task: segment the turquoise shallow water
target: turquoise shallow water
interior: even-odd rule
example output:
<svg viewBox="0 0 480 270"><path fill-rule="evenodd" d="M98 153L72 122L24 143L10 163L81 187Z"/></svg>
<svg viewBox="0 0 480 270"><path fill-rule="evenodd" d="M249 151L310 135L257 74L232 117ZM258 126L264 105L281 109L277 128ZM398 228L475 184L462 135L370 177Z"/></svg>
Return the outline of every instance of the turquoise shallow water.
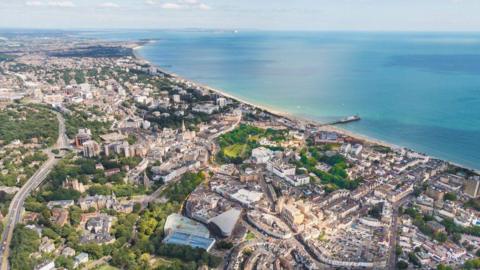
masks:
<svg viewBox="0 0 480 270"><path fill-rule="evenodd" d="M301 116L323 121L359 113L363 120L343 126L343 128L395 144L404 146L480 170L480 34L424 33L332 33L310 32L199 32L147 31L145 32L117 33L110 35L119 39L147 38L156 40L139 51L142 56L160 66L190 79L210 85L252 102L266 105Z"/></svg>

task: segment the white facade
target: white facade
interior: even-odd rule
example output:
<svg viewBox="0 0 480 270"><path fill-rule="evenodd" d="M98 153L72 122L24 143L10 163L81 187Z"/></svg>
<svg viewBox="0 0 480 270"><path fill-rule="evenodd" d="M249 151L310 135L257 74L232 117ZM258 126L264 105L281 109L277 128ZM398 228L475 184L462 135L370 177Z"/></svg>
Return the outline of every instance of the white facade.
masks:
<svg viewBox="0 0 480 270"><path fill-rule="evenodd" d="M227 101L225 98L221 97L217 99L216 102L218 106L223 107L226 105Z"/></svg>
<svg viewBox="0 0 480 270"><path fill-rule="evenodd" d="M287 175L286 177L285 175L285 180L294 186L300 186L309 184L310 178L308 175Z"/></svg>
<svg viewBox="0 0 480 270"><path fill-rule="evenodd" d="M259 147L252 150L252 158L254 162L258 164L262 164L266 163L271 160L272 156L273 158L274 153L273 151L264 147Z"/></svg>
<svg viewBox="0 0 480 270"><path fill-rule="evenodd" d="M181 101L181 99L180 95L176 94L172 96L172 98L174 103L180 103Z"/></svg>
<svg viewBox="0 0 480 270"><path fill-rule="evenodd" d="M258 202L263 197L263 193L258 192L254 191L250 191L245 189L239 189L235 194L231 195L231 198L239 202L243 205L247 207L251 207L254 203Z"/></svg>
<svg viewBox="0 0 480 270"><path fill-rule="evenodd" d="M49 261L51 262L47 262L39 265L35 267L35 270L51 270L55 269L55 265L53 261Z"/></svg>

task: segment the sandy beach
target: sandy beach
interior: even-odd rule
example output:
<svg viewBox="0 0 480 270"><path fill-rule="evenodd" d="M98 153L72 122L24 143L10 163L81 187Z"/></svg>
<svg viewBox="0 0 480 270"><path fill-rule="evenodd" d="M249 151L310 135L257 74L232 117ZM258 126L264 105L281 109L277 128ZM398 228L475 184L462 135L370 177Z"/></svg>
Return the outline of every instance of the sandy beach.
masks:
<svg viewBox="0 0 480 270"><path fill-rule="evenodd" d="M261 105L250 102L228 93L223 90L219 89L193 81L182 76L174 73L170 71L167 71L152 63L139 55L137 51L144 47L142 44L141 46L137 46L133 48L133 53L136 58L149 64L156 67L159 71L170 76L183 81L188 82L193 85L203 88L223 96L251 106L269 112L269 113L284 117L294 120L314 123L314 120L302 119L297 117L290 114L286 112L280 111L271 107L267 105ZM316 124L320 124L317 121Z"/></svg>
<svg viewBox="0 0 480 270"><path fill-rule="evenodd" d="M203 88L222 96L232 99L267 112L274 115L280 116L295 122L300 122L304 124L310 124L316 126L321 130L327 131L331 131L371 144L375 144L397 149L408 149L414 151L414 149L410 149L406 147L401 146L390 143L361 134L356 133L331 125L324 125L316 120L296 116L284 111L279 110L266 105L262 105L250 102L229 93L228 93L221 89L213 88L213 87L196 82L170 71L165 70L144 58L137 52L145 45L139 45L132 48L133 54L135 58L156 67L161 72L179 80L190 83L195 86ZM450 161L446 161L453 165L471 170L480 175L480 171ZM443 159L428 155L431 158L442 160ZM154 40L146 42L149 43L154 43Z"/></svg>
<svg viewBox="0 0 480 270"><path fill-rule="evenodd" d="M319 122L315 120L296 116L284 111L279 110L271 107L267 105L261 105L257 103L253 103L226 92L224 90L216 88L193 81L175 73L163 69L147 60L138 54L138 50L142 49L145 45L140 45L133 48L133 53L136 58L144 62L156 67L159 71L175 78L183 81L188 82L193 85L206 89L217 94L237 101L259 109L278 116L284 117L292 121L301 122L307 124L311 124L317 126L321 129L327 131L332 131L360 140L368 142L373 144L377 144L393 148L403 148L403 147L373 138L360 134L351 132L347 130L334 126L326 126ZM150 43L156 41L148 41Z"/></svg>

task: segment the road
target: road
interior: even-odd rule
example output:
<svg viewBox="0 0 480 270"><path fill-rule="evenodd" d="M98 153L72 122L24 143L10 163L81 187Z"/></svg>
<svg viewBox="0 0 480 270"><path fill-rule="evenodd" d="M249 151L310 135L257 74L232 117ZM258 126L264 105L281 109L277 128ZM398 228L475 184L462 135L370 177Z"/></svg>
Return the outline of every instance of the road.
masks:
<svg viewBox="0 0 480 270"><path fill-rule="evenodd" d="M387 261L387 265L388 269L395 269L396 267L397 258L396 249L397 244L396 242L397 240L398 224L399 208L412 199L411 196L407 196L398 202L394 204L393 205L393 211L392 216L393 214L392 223L390 229L390 235L389 252Z"/></svg>
<svg viewBox="0 0 480 270"><path fill-rule="evenodd" d="M87 270L94 269L98 267L99 266L104 265L108 263L109 260L110 262L111 256L105 256L97 260L91 261L87 263L86 264L82 269Z"/></svg>
<svg viewBox="0 0 480 270"><path fill-rule="evenodd" d="M58 149L69 148L68 139L65 132L65 126L64 119L60 113L54 112L56 113L59 125L59 136L54 147L43 150L48 156L47 160L31 177L21 188L16 194L10 204L8 215L7 215L2 236L2 241L0 245L1 261L1 270L9 270L9 264L8 259L10 251L10 246L15 226L20 220L25 200L33 190L37 188L46 178L52 169L58 162L60 159L55 157L55 156L52 152L53 149Z"/></svg>
<svg viewBox="0 0 480 270"><path fill-rule="evenodd" d="M152 193L146 197L144 199L141 203L142 205L142 209L147 207L149 203L150 203L157 199L162 193L169 185L171 183L175 181L175 180L170 181L172 182L166 183L160 187Z"/></svg>
<svg viewBox="0 0 480 270"><path fill-rule="evenodd" d="M393 213L392 223L390 229L390 238L389 249L389 253L387 261L387 265L388 269L395 269L397 253L396 255L396 249L397 243L396 245L398 226L398 208L394 208L392 215Z"/></svg>
<svg viewBox="0 0 480 270"><path fill-rule="evenodd" d="M166 188L170 186L170 184L181 179L181 177L177 177L177 178L166 183L160 187L155 191L144 199L142 202L142 208L143 208L147 207L149 203L154 201L163 193ZM242 118L242 114L239 114L238 119L228 128L209 137L209 141L215 141L215 139L222 135L235 129L240 123ZM210 156L214 156L213 154Z"/></svg>

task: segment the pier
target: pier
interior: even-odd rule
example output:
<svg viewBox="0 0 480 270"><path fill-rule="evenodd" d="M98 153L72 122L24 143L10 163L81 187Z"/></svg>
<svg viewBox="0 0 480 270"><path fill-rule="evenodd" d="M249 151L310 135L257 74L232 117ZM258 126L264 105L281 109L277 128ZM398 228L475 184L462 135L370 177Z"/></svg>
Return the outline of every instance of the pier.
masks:
<svg viewBox="0 0 480 270"><path fill-rule="evenodd" d="M332 125L343 124L357 121L361 120L360 116L358 115L354 115L352 116L346 117L339 120L336 120L329 122L321 124L321 126L327 126Z"/></svg>

